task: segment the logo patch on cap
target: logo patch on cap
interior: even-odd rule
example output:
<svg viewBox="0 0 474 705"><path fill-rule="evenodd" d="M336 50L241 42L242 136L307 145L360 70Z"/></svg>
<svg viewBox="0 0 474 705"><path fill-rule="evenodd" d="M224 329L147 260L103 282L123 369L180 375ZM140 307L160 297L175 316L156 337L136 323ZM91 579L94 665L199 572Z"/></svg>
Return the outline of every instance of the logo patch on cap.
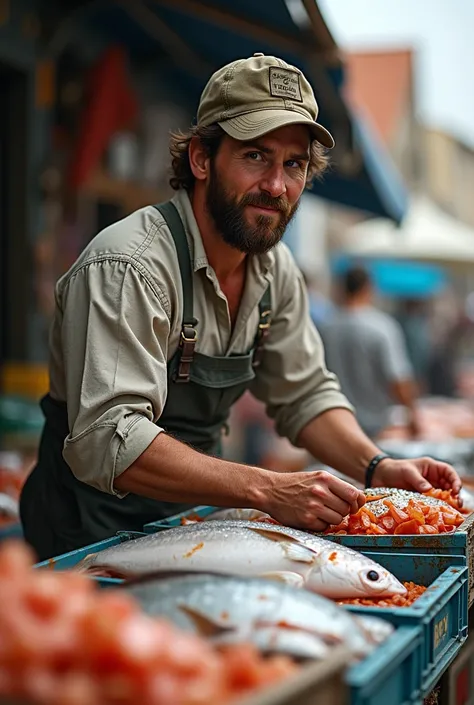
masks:
<svg viewBox="0 0 474 705"><path fill-rule="evenodd" d="M298 72L276 66L272 67L269 67L269 72L270 94L275 97L279 97L296 101L302 102L300 82L300 75Z"/></svg>

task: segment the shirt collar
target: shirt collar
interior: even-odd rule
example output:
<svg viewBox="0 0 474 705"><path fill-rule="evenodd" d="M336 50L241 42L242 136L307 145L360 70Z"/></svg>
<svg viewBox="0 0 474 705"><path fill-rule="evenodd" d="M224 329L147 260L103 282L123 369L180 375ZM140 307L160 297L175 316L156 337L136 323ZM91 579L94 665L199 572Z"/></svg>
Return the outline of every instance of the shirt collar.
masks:
<svg viewBox="0 0 474 705"><path fill-rule="evenodd" d="M210 266L208 260L202 239L189 196L186 190L180 188L173 197L172 201L176 207L180 215L184 225L190 248L194 272ZM271 251L254 257L262 274L266 274L271 271L275 262L275 254Z"/></svg>

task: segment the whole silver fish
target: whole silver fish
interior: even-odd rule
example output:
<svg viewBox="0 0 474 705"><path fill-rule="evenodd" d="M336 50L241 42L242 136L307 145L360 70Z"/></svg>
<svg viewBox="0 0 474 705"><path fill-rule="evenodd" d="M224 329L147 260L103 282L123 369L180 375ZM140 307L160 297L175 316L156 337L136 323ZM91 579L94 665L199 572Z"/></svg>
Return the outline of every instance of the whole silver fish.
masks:
<svg viewBox="0 0 474 705"><path fill-rule="evenodd" d="M148 615L166 617L183 629L197 633L218 643L253 642L262 652L278 652L301 658L325 658L335 645L344 645L356 659L365 657L394 631L388 622L375 617L369 619L359 618L322 596L263 579L203 574L185 574L166 577L158 574L123 588L136 600Z"/></svg>
<svg viewBox="0 0 474 705"><path fill-rule="evenodd" d="M295 529L263 523L238 521L212 521L176 527L118 545L88 556L78 565L79 569L125 577L144 574L159 570L213 571L232 575L268 577L293 584L332 598L379 597L406 593L406 588L387 570L369 558L346 547Z"/></svg>
<svg viewBox="0 0 474 705"><path fill-rule="evenodd" d="M421 494L417 492L394 488L374 488L366 489L365 492L368 502L368 506L373 514L377 517L384 514L389 510L382 500L386 499L391 501L396 507L403 510L407 507L410 499L418 501L422 500L423 504L435 507L443 507L452 511L454 510L445 502L439 499ZM383 499L371 501L370 497L381 497Z"/></svg>

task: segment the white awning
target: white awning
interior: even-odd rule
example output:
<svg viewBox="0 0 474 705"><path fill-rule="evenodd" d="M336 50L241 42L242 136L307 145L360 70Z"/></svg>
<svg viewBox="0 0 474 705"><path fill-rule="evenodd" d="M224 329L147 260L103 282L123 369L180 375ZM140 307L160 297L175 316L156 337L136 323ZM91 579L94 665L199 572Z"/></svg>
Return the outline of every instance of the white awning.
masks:
<svg viewBox="0 0 474 705"><path fill-rule="evenodd" d="M426 197L415 197L411 202L408 213L401 227L398 228L389 221L384 219L367 220L352 227L345 233L345 245L340 249L347 255L370 258L392 258L431 262L453 266L472 266L474 262L474 229L447 214Z"/></svg>

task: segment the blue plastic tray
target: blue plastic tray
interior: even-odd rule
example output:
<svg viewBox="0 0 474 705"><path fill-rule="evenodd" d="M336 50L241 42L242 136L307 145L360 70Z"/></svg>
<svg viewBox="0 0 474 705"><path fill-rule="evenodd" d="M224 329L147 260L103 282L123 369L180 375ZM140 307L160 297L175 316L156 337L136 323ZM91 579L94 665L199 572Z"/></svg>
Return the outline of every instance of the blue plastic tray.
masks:
<svg viewBox="0 0 474 705"><path fill-rule="evenodd" d="M421 695L427 695L456 656L467 637L468 629L468 569L464 566L462 557L434 554L424 554L380 553L370 552L370 556L393 573L402 581L412 581L430 587L410 608L389 608L346 606L348 610L360 613L376 615L389 621L397 627L406 626L422 628L423 646L421 660Z"/></svg>
<svg viewBox="0 0 474 705"><path fill-rule="evenodd" d="M423 634L421 628L409 627L402 626L393 633L387 641L362 662L353 666L346 672L345 680L350 690L350 705L413 705L420 703L420 679L421 665L420 660L423 648Z"/></svg>

